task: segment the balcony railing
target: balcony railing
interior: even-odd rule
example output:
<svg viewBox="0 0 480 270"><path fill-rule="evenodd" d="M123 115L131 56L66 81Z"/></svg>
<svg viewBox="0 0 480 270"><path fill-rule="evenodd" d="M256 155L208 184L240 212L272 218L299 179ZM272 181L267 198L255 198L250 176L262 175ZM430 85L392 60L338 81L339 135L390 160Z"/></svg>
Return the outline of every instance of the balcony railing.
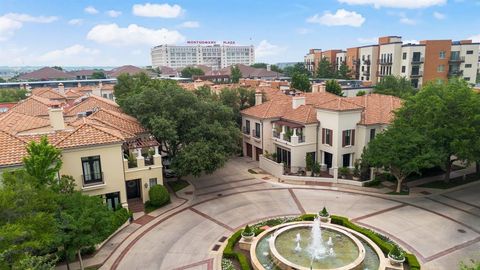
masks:
<svg viewBox="0 0 480 270"><path fill-rule="evenodd" d="M260 138L260 132L254 129L253 131L252 129L252 133L255 138Z"/></svg>
<svg viewBox="0 0 480 270"><path fill-rule="evenodd" d="M274 138L280 138L280 132L276 131L273 131L272 134Z"/></svg>
<svg viewBox="0 0 480 270"><path fill-rule="evenodd" d="M379 59L379 64L382 65L392 65L393 62L392 59Z"/></svg>
<svg viewBox="0 0 480 270"><path fill-rule="evenodd" d="M370 71L363 71L363 75L366 76L370 76Z"/></svg>
<svg viewBox="0 0 480 270"><path fill-rule="evenodd" d="M424 57L419 57L421 58L412 58L412 59L411 63L414 64L419 64L424 63Z"/></svg>
<svg viewBox="0 0 480 270"><path fill-rule="evenodd" d="M82 175L81 176L83 183L83 187L87 187L91 186L100 185L104 183L103 171L99 173L93 173Z"/></svg>
<svg viewBox="0 0 480 270"><path fill-rule="evenodd" d="M410 77L422 77L423 75L423 71L419 71L417 72L414 73L413 71L410 75Z"/></svg>
<svg viewBox="0 0 480 270"><path fill-rule="evenodd" d="M154 165L154 160L153 156L146 156L148 157L144 157L144 160L145 166L150 166Z"/></svg>
<svg viewBox="0 0 480 270"><path fill-rule="evenodd" d="M250 129L246 127L245 128L244 126L242 130L244 134L249 135L250 135Z"/></svg>
<svg viewBox="0 0 480 270"><path fill-rule="evenodd" d="M372 62L368 59L364 59L366 60L363 60L363 64L366 65L370 65L371 63Z"/></svg>
<svg viewBox="0 0 480 270"><path fill-rule="evenodd" d="M454 56L456 57L451 57L449 60L449 62L454 63L461 63L465 61L465 56Z"/></svg>
<svg viewBox="0 0 480 270"><path fill-rule="evenodd" d="M463 70L451 70L448 72L448 76L451 77L463 76Z"/></svg>
<svg viewBox="0 0 480 270"><path fill-rule="evenodd" d="M298 138L298 142L300 143L304 143L305 141L305 136L301 135L299 135Z"/></svg>

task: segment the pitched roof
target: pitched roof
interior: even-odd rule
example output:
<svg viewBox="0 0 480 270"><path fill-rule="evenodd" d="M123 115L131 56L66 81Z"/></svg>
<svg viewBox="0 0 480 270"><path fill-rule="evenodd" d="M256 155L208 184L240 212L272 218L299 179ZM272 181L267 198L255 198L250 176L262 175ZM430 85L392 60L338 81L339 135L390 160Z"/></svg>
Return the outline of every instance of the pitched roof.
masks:
<svg viewBox="0 0 480 270"><path fill-rule="evenodd" d="M39 117L27 115L13 111L6 112L7 113L0 115L0 123L1 121L0 129L14 134L21 132L50 126L50 121L47 119Z"/></svg>
<svg viewBox="0 0 480 270"><path fill-rule="evenodd" d="M72 79L76 77L63 71L59 70L49 67L43 67L43 68L36 70L35 71L23 74L18 77L21 80L46 80L65 79Z"/></svg>
<svg viewBox="0 0 480 270"><path fill-rule="evenodd" d="M104 144L113 143L119 143L125 141L121 134L117 131L112 129L96 126L89 123L84 123L75 129L74 131L67 135L62 139L55 143L55 146L63 149L67 148L71 148Z"/></svg>
<svg viewBox="0 0 480 270"><path fill-rule="evenodd" d="M66 98L66 96L57 92L50 88L35 88L37 89L32 89L32 95L33 95L45 98L52 100L65 100Z"/></svg>
<svg viewBox="0 0 480 270"><path fill-rule="evenodd" d="M83 96L83 94L79 92L74 89L70 89L65 92L65 95L68 100L69 99L76 99L82 96Z"/></svg>
<svg viewBox="0 0 480 270"><path fill-rule="evenodd" d="M360 124L368 125L373 124L387 124L392 121L394 116L394 112L402 106L402 99L393 96L377 94L369 94L364 96L352 97L348 98L350 102L354 103L365 108L362 114L362 118Z"/></svg>
<svg viewBox="0 0 480 270"><path fill-rule="evenodd" d="M364 107L361 106L349 101L344 98L340 97L339 97L323 103L321 103L315 106L316 108L321 109L336 111L344 111L359 110L363 110Z"/></svg>
<svg viewBox="0 0 480 270"><path fill-rule="evenodd" d="M26 147L26 142L7 132L0 130L0 145L2 149L0 157L0 166L12 166L21 164L23 157L27 154Z"/></svg>
<svg viewBox="0 0 480 270"><path fill-rule="evenodd" d="M11 110L12 111L32 116L48 116L49 107L55 106L59 106L62 104L57 101L52 101L46 98L41 97L33 95L28 98L17 103Z"/></svg>
<svg viewBox="0 0 480 270"><path fill-rule="evenodd" d="M279 77L283 74L277 72L271 71L266 70L268 69L256 68L241 64L237 64L236 66L238 67L241 73L243 78L256 77ZM219 70L208 72L210 73L205 75L231 75L231 67L233 66L229 66Z"/></svg>
<svg viewBox="0 0 480 270"><path fill-rule="evenodd" d="M97 110L97 109L102 108L109 110L120 112L121 112L121 110L117 104L115 102L105 98L94 95L90 95L71 107L70 107L66 113L67 116L74 116L82 112Z"/></svg>
<svg viewBox="0 0 480 270"><path fill-rule="evenodd" d="M137 74L142 72L146 72L147 71L143 69L132 65L123 65L125 66L118 67L111 70L107 72L110 77L117 77L122 74L125 73L132 75Z"/></svg>

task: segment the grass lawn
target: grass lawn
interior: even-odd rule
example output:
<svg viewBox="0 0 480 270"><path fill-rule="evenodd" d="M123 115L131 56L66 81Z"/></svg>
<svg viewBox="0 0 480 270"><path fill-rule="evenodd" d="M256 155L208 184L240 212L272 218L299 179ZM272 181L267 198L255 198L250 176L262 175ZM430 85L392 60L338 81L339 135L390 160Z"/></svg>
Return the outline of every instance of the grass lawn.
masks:
<svg viewBox="0 0 480 270"><path fill-rule="evenodd" d="M473 173L466 176L465 181L462 176L450 179L450 183L446 183L442 180L440 180L420 185L420 187L428 188L443 189L447 189L455 187L469 183L480 180L476 175L477 174Z"/></svg>
<svg viewBox="0 0 480 270"><path fill-rule="evenodd" d="M167 183L174 192L181 190L186 187L190 185L189 184L187 181L183 180L174 180L176 181L167 182Z"/></svg>

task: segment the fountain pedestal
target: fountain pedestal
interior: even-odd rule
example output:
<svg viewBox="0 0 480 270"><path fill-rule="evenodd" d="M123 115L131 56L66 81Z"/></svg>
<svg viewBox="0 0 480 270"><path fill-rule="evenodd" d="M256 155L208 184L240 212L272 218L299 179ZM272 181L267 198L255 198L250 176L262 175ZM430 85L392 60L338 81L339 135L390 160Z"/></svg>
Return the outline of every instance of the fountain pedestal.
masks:
<svg viewBox="0 0 480 270"><path fill-rule="evenodd" d="M244 238L245 237L242 237L239 242L239 245L240 249L244 250L249 251L253 242L252 240Z"/></svg>

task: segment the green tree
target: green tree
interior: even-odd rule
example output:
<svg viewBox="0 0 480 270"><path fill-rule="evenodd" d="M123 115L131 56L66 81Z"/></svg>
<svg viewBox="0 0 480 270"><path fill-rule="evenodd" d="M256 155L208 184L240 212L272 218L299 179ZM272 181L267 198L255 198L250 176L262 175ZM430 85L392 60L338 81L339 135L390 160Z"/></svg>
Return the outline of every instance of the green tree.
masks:
<svg viewBox="0 0 480 270"><path fill-rule="evenodd" d="M184 78L191 78L194 76L200 76L205 74L203 70L199 68L188 66L190 67L185 67L181 72L181 76Z"/></svg>
<svg viewBox="0 0 480 270"><path fill-rule="evenodd" d="M92 79L106 79L106 76L104 72L100 70L96 71L94 71L91 76Z"/></svg>
<svg viewBox="0 0 480 270"><path fill-rule="evenodd" d="M4 83L7 81L1 77L0 78L0 83Z"/></svg>
<svg viewBox="0 0 480 270"><path fill-rule="evenodd" d="M53 66L50 68L56 69L62 71L63 71L63 68L60 66Z"/></svg>
<svg viewBox="0 0 480 270"><path fill-rule="evenodd" d="M237 125L241 127L241 116L240 111L247 108L255 105L255 90L242 87L237 88L225 88L220 92L219 97L219 101L224 105L232 109Z"/></svg>
<svg viewBox="0 0 480 270"><path fill-rule="evenodd" d="M278 72L278 73L282 73L284 72L281 68L276 65L271 65L270 67L271 71Z"/></svg>
<svg viewBox="0 0 480 270"><path fill-rule="evenodd" d="M266 69L268 64L264 63L254 63L256 64L252 64L251 67L258 68Z"/></svg>
<svg viewBox="0 0 480 270"><path fill-rule="evenodd" d="M386 169L396 178L397 182L396 192L399 193L401 190L401 186L406 177L412 173L421 171L419 169L433 167L436 161L437 154L431 146L428 139L420 132L411 127L405 126L397 126L397 124L392 124L385 132L378 135L369 143L364 152L361 160L373 166Z"/></svg>
<svg viewBox="0 0 480 270"><path fill-rule="evenodd" d="M438 165L442 165L445 169L445 181L449 182L452 163L457 160L469 161L471 162L480 160L480 96L473 91L466 82L460 79L453 79L446 83L430 83L425 86L414 96L408 99L398 113L396 121L403 121L403 125L412 127L431 141L441 161Z"/></svg>
<svg viewBox="0 0 480 270"><path fill-rule="evenodd" d="M306 92L311 92L311 85L308 77L307 74L303 73L294 73L291 80L291 88L292 88Z"/></svg>
<svg viewBox="0 0 480 270"><path fill-rule="evenodd" d="M366 91L362 90L361 90L357 92L356 96L362 96L366 95Z"/></svg>
<svg viewBox="0 0 480 270"><path fill-rule="evenodd" d="M28 96L26 96L27 92L25 89L15 88L3 88L5 89L0 89L0 102L16 102L24 99Z"/></svg>
<svg viewBox="0 0 480 270"><path fill-rule="evenodd" d="M328 92L339 96L343 96L343 94L341 86L336 80L329 80L327 82L326 80L326 85L325 85L327 93Z"/></svg>
<svg viewBox="0 0 480 270"><path fill-rule="evenodd" d="M242 76L242 74L238 66L236 64L235 66L231 66L231 73L230 78L231 76L231 82L234 83L238 83L240 79Z"/></svg>
<svg viewBox="0 0 480 270"><path fill-rule="evenodd" d="M472 259L468 262L470 263L460 262L460 266L459 269L462 270L480 270L480 261L477 261Z"/></svg>
<svg viewBox="0 0 480 270"><path fill-rule="evenodd" d="M335 78L335 75L334 68L327 58L326 59L325 57L321 59L318 65L315 76L318 78Z"/></svg>
<svg viewBox="0 0 480 270"><path fill-rule="evenodd" d="M40 142L31 141L27 146L27 153L28 155L23 158L24 167L27 173L33 177L37 180L39 185L52 185L62 165L61 155L61 151L50 144L45 136L40 139Z"/></svg>
<svg viewBox="0 0 480 270"><path fill-rule="evenodd" d="M308 76L306 77L311 77L311 73L306 69L304 63L298 62L300 63L297 63L293 66L286 67L283 71L284 75L292 78L295 73L305 74Z"/></svg>
<svg viewBox="0 0 480 270"><path fill-rule="evenodd" d="M162 151L172 158L172 167L179 176L191 175L198 176L202 173L211 173L222 166L232 154L237 153L240 132L235 123L232 109L215 100L201 99L191 92L185 90L173 81L165 81L146 79L142 85L140 81L132 82L138 79L134 76L119 81L116 87L123 89L121 95L117 96L121 108L127 113L137 118L157 139L162 147ZM130 90L129 87L137 87Z"/></svg>
<svg viewBox="0 0 480 270"><path fill-rule="evenodd" d="M351 78L351 71L348 66L347 66L345 62L342 62L338 69L337 76L335 76L339 79L350 80Z"/></svg>
<svg viewBox="0 0 480 270"><path fill-rule="evenodd" d="M374 93L396 96L402 98L406 98L413 95L417 92L409 80L402 76L398 77L392 76L384 76L378 84L374 86Z"/></svg>
<svg viewBox="0 0 480 270"><path fill-rule="evenodd" d="M217 100L217 95L213 92L209 86L205 85L194 90L195 95L199 98L205 100Z"/></svg>

